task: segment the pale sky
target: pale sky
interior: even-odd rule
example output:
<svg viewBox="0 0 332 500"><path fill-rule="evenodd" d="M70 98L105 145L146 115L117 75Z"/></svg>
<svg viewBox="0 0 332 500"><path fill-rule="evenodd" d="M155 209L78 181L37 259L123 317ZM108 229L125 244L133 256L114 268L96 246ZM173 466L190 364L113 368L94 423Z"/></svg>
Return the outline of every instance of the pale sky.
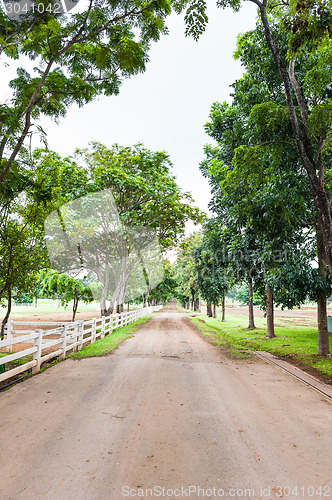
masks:
<svg viewBox="0 0 332 500"><path fill-rule="evenodd" d="M252 3L245 4L239 13L216 8L215 2L209 2L209 21L207 29L198 42L184 35L184 22L181 16L172 15L168 20L169 34L152 46L146 72L135 76L123 83L118 96L102 97L80 109L76 106L70 107L66 117L62 119L58 125L46 118L42 123L48 135L49 147L62 155L71 155L77 147L86 147L91 140L99 141L109 146L116 142L122 145L129 146L142 141L146 147L153 150L165 150L170 156L178 182L183 190L191 192L197 204L205 212L211 195L208 183L202 176L199 170L199 163L204 158L203 145L211 141L203 129L213 102L218 101L230 100L230 84L242 75L241 64L233 59L237 35L255 27L256 9ZM37 137L33 141L33 148L38 146ZM2 86L2 93L6 89Z"/></svg>

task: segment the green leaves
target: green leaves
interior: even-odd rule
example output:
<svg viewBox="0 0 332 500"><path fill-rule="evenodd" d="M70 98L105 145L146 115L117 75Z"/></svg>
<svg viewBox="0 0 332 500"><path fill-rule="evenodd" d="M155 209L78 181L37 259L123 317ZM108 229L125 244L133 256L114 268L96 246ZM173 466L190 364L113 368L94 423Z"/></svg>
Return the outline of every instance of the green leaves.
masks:
<svg viewBox="0 0 332 500"><path fill-rule="evenodd" d="M283 138L291 133L291 129L288 110L285 105L279 105L272 101L254 105L249 116L249 125L257 128L257 138L261 137L264 141L269 138L273 141L277 141L279 137Z"/></svg>
<svg viewBox="0 0 332 500"><path fill-rule="evenodd" d="M74 321L78 304L80 300L85 303L89 303L93 301L93 295L90 286L81 280L76 279L71 276L64 273L59 273L55 270L49 269L40 272L38 279L41 294L47 297L56 298L60 298L62 305L66 307L69 302L73 301L73 319Z"/></svg>
<svg viewBox="0 0 332 500"><path fill-rule="evenodd" d="M206 4L205 0L190 0L186 11L185 18L186 28L185 32L187 36L189 35L193 37L197 41L202 33L205 31L206 25L208 21L208 17L206 13Z"/></svg>
<svg viewBox="0 0 332 500"><path fill-rule="evenodd" d="M154 152L147 149L141 144L130 147L124 147L116 144L110 149L99 143L91 143L90 148L76 151L77 160L83 160L85 170L88 174L90 191L97 191L110 187L113 193L122 222L127 225L138 226L147 226L156 229L161 245L166 248L173 246L184 233L185 225L189 219L197 223L202 219L202 214L192 203L192 199L190 195L181 191L171 172L172 165L167 154L163 152Z"/></svg>
<svg viewBox="0 0 332 500"><path fill-rule="evenodd" d="M319 44L327 35L331 35L332 31L332 6L330 1L316 0L291 0L289 3L289 8L285 18L286 27L291 31L291 35L289 39L290 53L294 54L306 48L308 44L315 45Z"/></svg>
<svg viewBox="0 0 332 500"><path fill-rule="evenodd" d="M332 136L332 99L328 99L321 103L316 105L313 109L308 119L308 125L310 134L314 138L326 138L327 143L330 143Z"/></svg>
<svg viewBox="0 0 332 500"><path fill-rule="evenodd" d="M43 114L57 119L65 115L72 102L82 106L101 94L117 95L122 80L145 70L150 42L158 40L162 34L166 33L165 18L170 13L172 2L165 0L148 0L144 2L133 0L102 0L91 4L85 11L77 13L73 12L68 16L57 16L49 13L37 14L28 20L11 21L0 12L0 51L4 52L8 57L21 58L23 67L25 55L36 62L35 68L28 71L22 67L10 85L13 90L10 108L12 116L10 121L2 120L0 131L1 156L9 159L0 173L0 181L4 178L21 148L31 128L31 119L37 127L38 121Z"/></svg>

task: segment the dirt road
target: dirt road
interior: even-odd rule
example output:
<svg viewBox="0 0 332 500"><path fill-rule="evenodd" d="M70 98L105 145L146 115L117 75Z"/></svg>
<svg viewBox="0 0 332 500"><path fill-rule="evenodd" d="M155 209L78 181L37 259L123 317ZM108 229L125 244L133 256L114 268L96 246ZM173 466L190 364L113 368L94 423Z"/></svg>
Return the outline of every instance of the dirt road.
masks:
<svg viewBox="0 0 332 500"><path fill-rule="evenodd" d="M169 308L157 314L110 356L79 361L67 360L1 394L0 499L117 500L125 498L255 498L259 499L280 498L332 498L332 405L328 400L275 368L259 360L239 361L227 359L220 349L209 344L196 333L185 316L174 309Z"/></svg>

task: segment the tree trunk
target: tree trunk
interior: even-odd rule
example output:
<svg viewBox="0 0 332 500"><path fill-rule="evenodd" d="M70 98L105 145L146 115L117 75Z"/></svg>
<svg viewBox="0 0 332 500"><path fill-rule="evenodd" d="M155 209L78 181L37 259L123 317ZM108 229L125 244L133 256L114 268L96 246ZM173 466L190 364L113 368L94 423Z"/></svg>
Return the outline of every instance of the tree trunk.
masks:
<svg viewBox="0 0 332 500"><path fill-rule="evenodd" d="M75 292L73 304L73 312L72 321L75 321L75 318L78 306L79 300L76 294L76 290Z"/></svg>
<svg viewBox="0 0 332 500"><path fill-rule="evenodd" d="M4 330L10 316L12 304L12 299L10 285L9 283L8 288L8 298L7 309L6 314L2 321L1 325L1 329L0 338L2 341L4 338Z"/></svg>
<svg viewBox="0 0 332 500"><path fill-rule="evenodd" d="M267 300L266 303L266 308L267 330L267 337L269 338L273 338L275 337L274 324L274 315L273 294L273 290L268 287L266 287Z"/></svg>
<svg viewBox="0 0 332 500"><path fill-rule="evenodd" d="M319 298L317 305L318 338L318 355L322 356L326 356L330 353L329 344L329 338L327 320L327 299L326 294L322 294ZM319 273L324 281L327 276L327 269L326 265L324 261L325 256L323 243L320 229L318 227L316 230L317 244L317 251L319 267Z"/></svg>
<svg viewBox="0 0 332 500"><path fill-rule="evenodd" d="M100 301L101 316L107 316L109 311L108 310L106 301L107 293L107 288L104 286L102 290Z"/></svg>
<svg viewBox="0 0 332 500"><path fill-rule="evenodd" d="M213 318L217 318L217 307L216 303L213 303Z"/></svg>
<svg viewBox="0 0 332 500"><path fill-rule="evenodd" d="M325 356L330 353L329 344L329 338L327 322L327 301L326 297L322 297L318 300L317 307L318 334L318 356Z"/></svg>
<svg viewBox="0 0 332 500"><path fill-rule="evenodd" d="M207 313L208 317L212 317L212 311L211 302L207 302Z"/></svg>
<svg viewBox="0 0 332 500"><path fill-rule="evenodd" d="M147 306L147 294L143 293L142 295L141 293L142 299L142 304L143 308Z"/></svg>
<svg viewBox="0 0 332 500"><path fill-rule="evenodd" d="M108 317L112 315L113 315L114 308L114 304L115 303L111 302L108 308L103 311L101 311L101 315L104 316Z"/></svg>
<svg viewBox="0 0 332 500"><path fill-rule="evenodd" d="M222 321L225 321L225 295L222 299Z"/></svg>
<svg viewBox="0 0 332 500"><path fill-rule="evenodd" d="M253 300L253 285L252 278L250 278L249 281L249 324L248 329L256 329L254 321L254 317Z"/></svg>

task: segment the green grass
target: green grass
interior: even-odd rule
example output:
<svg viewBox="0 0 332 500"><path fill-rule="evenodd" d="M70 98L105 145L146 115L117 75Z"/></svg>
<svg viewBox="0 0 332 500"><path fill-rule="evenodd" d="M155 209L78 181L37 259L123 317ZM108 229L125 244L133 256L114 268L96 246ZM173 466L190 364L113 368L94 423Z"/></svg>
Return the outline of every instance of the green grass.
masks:
<svg viewBox="0 0 332 500"><path fill-rule="evenodd" d="M88 345L79 351L71 354L68 357L76 359L81 359L89 357L94 357L103 356L108 354L118 347L119 344L128 338L130 338L137 329L149 319L151 315L140 319L130 324L120 328L116 330L110 335L105 336L104 338L97 341L93 343Z"/></svg>
<svg viewBox="0 0 332 500"><path fill-rule="evenodd" d="M26 356L10 362L11 363L7 363L6 366L11 368L11 369L29 362L30 361L32 361L33 357L32 353L31 355ZM8 355L13 353L6 353L0 352L0 357L3 357Z"/></svg>
<svg viewBox="0 0 332 500"><path fill-rule="evenodd" d="M204 315L198 315L191 320L205 336L209 337L214 344L225 347L226 351L239 352L239 357L245 356L245 350L256 351L267 351L279 357L300 362L305 367L309 367L313 368L325 376L329 377L332 383L332 358L322 358L317 355L318 336L317 329L310 325L310 320L308 320L309 326L303 326L303 318L284 318L279 322L280 318L276 318L276 324L283 325L275 327L276 338L272 339L266 338L266 321L262 318L255 318L257 330L247 330L248 320L245 316L229 316L225 322L221 322L220 319L209 318ZM330 347L332 353L332 335L330 341ZM296 324L299 320L300 324Z"/></svg>
<svg viewBox="0 0 332 500"><path fill-rule="evenodd" d="M45 299L38 299L36 308L34 303L29 305L13 305L11 315L14 316L38 316L44 314L50 314L67 312L71 313L72 309L72 303L69 303L66 308L60 305L57 300ZM81 301L79 304L78 312L96 312L100 313L100 304L97 302L93 302L89 304L85 304ZM7 308L0 307L0 317L4 316Z"/></svg>

